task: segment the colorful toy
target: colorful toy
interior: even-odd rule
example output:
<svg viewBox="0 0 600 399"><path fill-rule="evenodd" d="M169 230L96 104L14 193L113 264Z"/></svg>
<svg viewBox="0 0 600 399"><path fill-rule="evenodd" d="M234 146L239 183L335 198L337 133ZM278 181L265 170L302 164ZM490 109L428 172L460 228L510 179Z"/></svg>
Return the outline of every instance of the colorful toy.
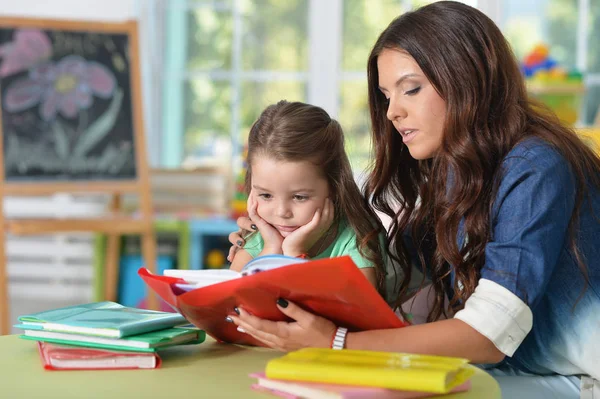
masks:
<svg viewBox="0 0 600 399"><path fill-rule="evenodd" d="M218 249L214 249L209 251L207 255L205 264L207 269L218 269L223 268L226 263L226 257L222 251Z"/></svg>
<svg viewBox="0 0 600 399"><path fill-rule="evenodd" d="M548 47L543 44L536 45L530 54L525 56L522 65L522 69L525 76L529 93L552 110L560 120L569 125L574 125L577 121L584 90L583 78L581 73L577 71L569 71L559 65L555 60L550 57Z"/></svg>
<svg viewBox="0 0 600 399"><path fill-rule="evenodd" d="M245 191L245 179L247 167L247 153L248 149L246 144L242 156L242 167L240 172L237 176L235 183L235 187L234 194L233 198L230 204L230 213L231 218L236 219L241 216L246 215L247 209L247 201L248 197Z"/></svg>

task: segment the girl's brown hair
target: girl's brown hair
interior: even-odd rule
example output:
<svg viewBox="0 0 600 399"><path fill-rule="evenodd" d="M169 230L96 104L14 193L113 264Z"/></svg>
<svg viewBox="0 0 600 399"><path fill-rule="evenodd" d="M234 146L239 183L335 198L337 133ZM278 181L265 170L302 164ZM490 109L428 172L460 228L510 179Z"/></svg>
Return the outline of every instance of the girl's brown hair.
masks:
<svg viewBox="0 0 600 399"><path fill-rule="evenodd" d="M375 208L392 217L393 223L388 234L405 275L400 290L398 304L407 299L407 290L411 275L410 255L402 238L403 232L410 232L420 261L432 279L436 294L436 300L428 318L433 321L446 312L443 300L445 294L449 296L452 310L459 310L476 288L485 259L485 248L491 237L490 214L501 177L501 161L518 142L530 137L537 137L556 148L569 163L577 181L576 203L569 227L570 246L585 279L589 283L586 268L577 249L573 231L583 199L587 195L586 177L595 186L600 187L600 159L568 128L561 125L554 115L528 98L522 74L509 45L496 25L479 10L457 2L441 1L402 15L396 19L382 32L368 59L368 90L375 154L375 161L365 188L366 198L371 198ZM433 159L418 161L411 157L400 136L386 116L387 101L378 88L377 58L384 49L397 50L411 55L447 105L442 147ZM457 235L462 218L468 241L462 248L458 248ZM446 183L450 169L453 173L453 190L447 190ZM451 270L456 274L454 287L447 286Z"/></svg>
<svg viewBox="0 0 600 399"><path fill-rule="evenodd" d="M331 198L333 202L336 221L341 217L345 218L356 235L359 252L372 263L375 268L378 290L383 294L385 276L381 242L379 238L384 229L374 211L363 197L354 179L350 163L344 148L344 135L340 124L329 116L327 112L319 107L299 102L282 101L267 107L250 129L248 141L248 166L245 181L246 192L250 193L253 161L258 156L265 156L277 161L295 162L300 161L310 161L320 168L329 185Z"/></svg>

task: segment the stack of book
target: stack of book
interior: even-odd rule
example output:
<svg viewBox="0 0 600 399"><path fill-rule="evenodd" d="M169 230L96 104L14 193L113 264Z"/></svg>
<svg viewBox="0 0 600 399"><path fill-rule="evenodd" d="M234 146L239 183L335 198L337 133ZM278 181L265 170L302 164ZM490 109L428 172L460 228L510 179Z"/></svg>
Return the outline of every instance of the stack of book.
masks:
<svg viewBox="0 0 600 399"><path fill-rule="evenodd" d="M251 388L288 399L301 398L309 399L332 398L348 398L397 399L422 398L469 390L471 386L470 378L475 372L466 359L436 356L354 350L340 350L313 348L308 348L292 352L282 357L269 361L264 373L250 374L258 380Z"/></svg>
<svg viewBox="0 0 600 399"><path fill-rule="evenodd" d="M15 327L25 330L20 338L37 341L42 363L46 369L58 370L105 369L150 369L159 367L161 362L157 350L180 344L195 344L203 342L205 338L205 332L189 325L184 317L178 313L164 312L127 307L114 302L105 301L56 309L33 314L20 316Z"/></svg>

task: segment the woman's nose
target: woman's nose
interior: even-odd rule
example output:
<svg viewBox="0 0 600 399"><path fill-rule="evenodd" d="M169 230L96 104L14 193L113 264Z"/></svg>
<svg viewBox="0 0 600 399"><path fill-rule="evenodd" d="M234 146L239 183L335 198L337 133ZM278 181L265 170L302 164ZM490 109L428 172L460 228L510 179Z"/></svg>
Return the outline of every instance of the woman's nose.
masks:
<svg viewBox="0 0 600 399"><path fill-rule="evenodd" d="M407 114L406 108L396 99L392 97L389 100L386 116L391 122L401 119L405 118Z"/></svg>

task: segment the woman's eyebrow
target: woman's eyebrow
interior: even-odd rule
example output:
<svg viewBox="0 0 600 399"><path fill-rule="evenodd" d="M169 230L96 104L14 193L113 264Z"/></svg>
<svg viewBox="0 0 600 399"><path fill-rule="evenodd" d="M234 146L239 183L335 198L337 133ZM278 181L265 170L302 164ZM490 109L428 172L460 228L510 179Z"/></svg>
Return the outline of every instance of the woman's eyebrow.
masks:
<svg viewBox="0 0 600 399"><path fill-rule="evenodd" d="M394 87L398 87L404 80L414 77L416 77L419 75L415 73L409 73L402 76L394 83ZM380 86L378 86L379 90L384 91L386 91L386 89Z"/></svg>

